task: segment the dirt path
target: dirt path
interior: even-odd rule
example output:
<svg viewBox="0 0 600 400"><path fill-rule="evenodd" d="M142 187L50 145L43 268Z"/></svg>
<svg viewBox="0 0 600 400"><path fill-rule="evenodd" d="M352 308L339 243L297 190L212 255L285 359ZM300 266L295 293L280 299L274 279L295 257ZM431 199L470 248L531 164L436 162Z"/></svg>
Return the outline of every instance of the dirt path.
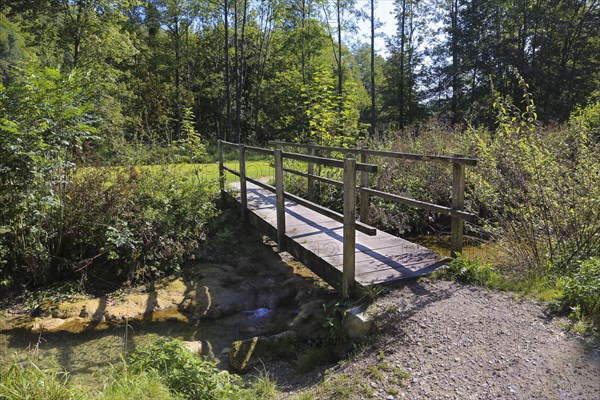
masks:
<svg viewBox="0 0 600 400"><path fill-rule="evenodd" d="M420 282L409 284L377 300L375 306L385 313L379 343L364 354L327 375L325 384L308 389L313 398L454 399L600 399L600 352L597 345L565 332L560 320L548 316L542 306L527 300L517 301L506 294L445 281ZM343 386L351 383L355 389L344 393Z"/></svg>

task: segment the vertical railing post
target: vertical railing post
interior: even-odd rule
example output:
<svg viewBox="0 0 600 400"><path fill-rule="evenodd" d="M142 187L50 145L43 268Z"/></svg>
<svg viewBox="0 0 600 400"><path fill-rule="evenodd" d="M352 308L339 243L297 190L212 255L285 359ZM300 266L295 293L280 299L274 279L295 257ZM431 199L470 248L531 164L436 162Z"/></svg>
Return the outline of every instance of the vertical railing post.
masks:
<svg viewBox="0 0 600 400"><path fill-rule="evenodd" d="M241 213L241 217L242 221L246 221L248 212L247 205L247 194L246 173L245 150L245 144L239 144L239 161L240 183L240 193Z"/></svg>
<svg viewBox="0 0 600 400"><path fill-rule="evenodd" d="M359 194L360 198L360 213L359 211L360 222L368 224L369 206L369 195L361 190ZM363 187L368 187L369 183L369 174L365 171L361 171L360 176L360 185ZM368 164L369 160L368 154L361 152L361 163ZM365 150L368 148L364 146L360 150Z"/></svg>
<svg viewBox="0 0 600 400"><path fill-rule="evenodd" d="M452 208L460 211L464 210L465 175L465 165L454 161L453 166L452 202ZM462 218L451 216L451 255L454 259L458 254L462 253L462 248L464 224L464 220ZM455 155L456 158L459 155Z"/></svg>
<svg viewBox="0 0 600 400"><path fill-rule="evenodd" d="M219 184L221 196L222 199L224 199L225 191L225 172L223 168L224 166L223 145L222 140L218 140L217 145L218 143L218 161L219 175L218 173L219 179Z"/></svg>
<svg viewBox="0 0 600 400"><path fill-rule="evenodd" d="M276 197L276 206L277 228L277 244L280 252L281 251L285 250L285 236L286 232L285 215L284 183L283 179L283 150L280 148L274 150L274 163L275 175Z"/></svg>
<svg viewBox="0 0 600 400"><path fill-rule="evenodd" d="M315 181L313 177L309 176L308 178L307 187L307 199L310 201L314 201L314 191ZM312 162L308 162L307 172L310 176L314 174L314 163ZM308 150L310 156L315 156L315 151L314 147L309 147Z"/></svg>
<svg viewBox="0 0 600 400"><path fill-rule="evenodd" d="M343 208L344 214L343 219L344 223L343 230L343 265L342 288L342 294L343 298L348 298L352 296L354 287L355 277L355 245L356 201L356 159L350 158L344 159L344 193Z"/></svg>

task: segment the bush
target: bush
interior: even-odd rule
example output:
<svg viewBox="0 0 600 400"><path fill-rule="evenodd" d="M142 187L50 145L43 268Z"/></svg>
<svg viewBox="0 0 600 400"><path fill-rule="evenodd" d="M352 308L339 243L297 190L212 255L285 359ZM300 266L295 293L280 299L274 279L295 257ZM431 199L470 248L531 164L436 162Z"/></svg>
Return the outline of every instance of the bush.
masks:
<svg viewBox="0 0 600 400"><path fill-rule="evenodd" d="M86 168L76 172L68 184L59 204L46 206L50 211L40 213L37 206L24 210L20 217L22 224L34 224L25 226L13 221L0 241L8 250L9 256L1 276L12 276L14 283L44 284L74 278L84 281L90 276L102 275L104 280L112 281L155 279L177 271L180 265L205 238L208 222L217 215L216 201L217 187L208 181L198 180L190 173L176 166L146 168ZM26 234L27 240L21 240L19 246L11 246L18 234Z"/></svg>
<svg viewBox="0 0 600 400"><path fill-rule="evenodd" d="M581 126L585 125L582 121L570 126L542 127L537 124L534 103L522 81L524 93L521 108L500 97L496 101L499 126L494 136L473 130L468 131L474 151L480 162L468 176L474 186L470 196L484 222L484 229L498 240L504 243L515 265L526 270L545 270L548 266L559 275L568 274L578 260L587 258L600 253L600 186L598 182L598 171L600 167L600 150L597 144Z"/></svg>
<svg viewBox="0 0 600 400"><path fill-rule="evenodd" d="M485 263L478 259L470 259L461 255L450 262L447 268L444 269L439 272L439 276L466 283L482 285L487 285L497 277L497 273L495 272L490 264Z"/></svg>
<svg viewBox="0 0 600 400"><path fill-rule="evenodd" d="M571 316L578 319L584 316L588 316L597 322L600 322L600 257L595 257L581 263L580 267L570 276L564 276L558 279L556 287L562 292L558 299L558 303L562 311L569 312Z"/></svg>
<svg viewBox="0 0 600 400"><path fill-rule="evenodd" d="M200 358L184 348L181 343L173 339L161 339L152 345L139 349L129 357L128 364L133 371L145 372L152 371L161 377L162 382L178 395L188 399L218 399L232 398L239 395L241 381L235 376L218 370L214 362Z"/></svg>

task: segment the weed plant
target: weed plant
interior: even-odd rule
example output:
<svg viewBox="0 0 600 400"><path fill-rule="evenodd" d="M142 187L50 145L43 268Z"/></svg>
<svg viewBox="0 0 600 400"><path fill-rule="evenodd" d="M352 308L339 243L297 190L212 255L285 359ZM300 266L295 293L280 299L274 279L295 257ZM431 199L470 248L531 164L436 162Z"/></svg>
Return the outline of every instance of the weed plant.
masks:
<svg viewBox="0 0 600 400"><path fill-rule="evenodd" d="M180 342L174 339L161 339L151 345L140 348L133 353L119 365L107 368L109 377L102 390L97 392L87 391L70 381L68 372L64 371L59 368L40 368L32 361L19 362L15 360L11 365L0 372L0 400L20 400L24 399L39 400L150 400L236 400L275 399L278 394L275 382L266 374L261 374L252 383L245 384L240 377L219 370L213 361L201 358L184 348Z"/></svg>

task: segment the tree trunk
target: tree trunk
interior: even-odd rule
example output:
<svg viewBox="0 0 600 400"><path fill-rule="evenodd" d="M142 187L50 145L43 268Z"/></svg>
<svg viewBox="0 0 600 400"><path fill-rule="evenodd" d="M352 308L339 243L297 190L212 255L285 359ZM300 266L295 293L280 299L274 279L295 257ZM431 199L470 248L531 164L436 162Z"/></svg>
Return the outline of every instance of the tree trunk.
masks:
<svg viewBox="0 0 600 400"><path fill-rule="evenodd" d="M229 46L229 32L228 28L229 0L224 0L224 20L225 50L225 81L226 103L226 119L225 140L231 141L232 122L231 117L231 103L230 80L230 69Z"/></svg>
<svg viewBox="0 0 600 400"><path fill-rule="evenodd" d="M374 47L375 43L375 28L374 5L374 0L371 0L371 138L374 139L376 134L376 115L375 92L375 51Z"/></svg>

